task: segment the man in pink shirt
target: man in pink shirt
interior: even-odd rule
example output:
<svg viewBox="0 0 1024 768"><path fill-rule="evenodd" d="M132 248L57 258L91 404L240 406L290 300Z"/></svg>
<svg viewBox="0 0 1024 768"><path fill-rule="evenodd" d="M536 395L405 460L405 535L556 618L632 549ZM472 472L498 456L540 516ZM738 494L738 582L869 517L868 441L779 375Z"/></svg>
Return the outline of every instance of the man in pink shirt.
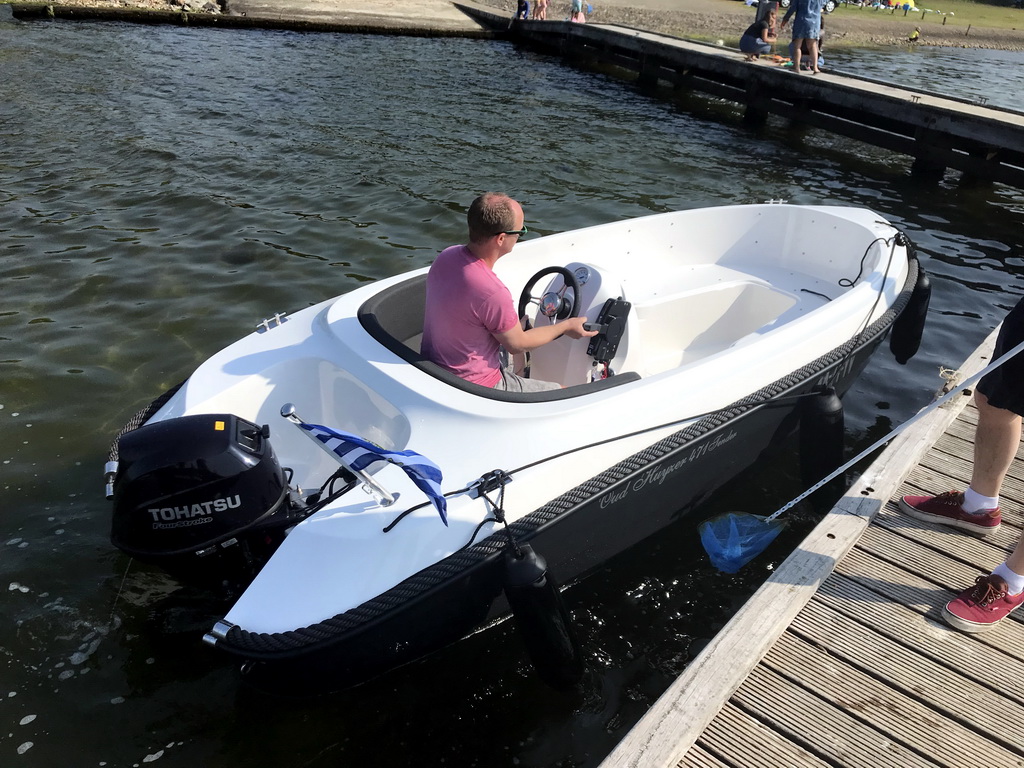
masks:
<svg viewBox="0 0 1024 768"><path fill-rule="evenodd" d="M570 318L553 324L523 330L510 291L492 270L497 260L511 251L521 235L526 233L523 210L518 202L503 194L487 193L475 199L468 210L469 243L444 249L428 272L424 324L421 351L424 356L468 381L492 388L510 391L527 392L558 389L561 384L522 378L500 364L500 347L513 354L535 349L565 334L573 338L593 337L597 332L584 330L585 317Z"/></svg>

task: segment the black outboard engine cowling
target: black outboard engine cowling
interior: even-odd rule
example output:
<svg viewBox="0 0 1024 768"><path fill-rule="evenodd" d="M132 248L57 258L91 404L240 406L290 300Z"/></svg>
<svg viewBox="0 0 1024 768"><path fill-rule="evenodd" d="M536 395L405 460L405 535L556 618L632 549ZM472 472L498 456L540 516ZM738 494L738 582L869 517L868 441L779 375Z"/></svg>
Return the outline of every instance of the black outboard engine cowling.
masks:
<svg viewBox="0 0 1024 768"><path fill-rule="evenodd" d="M119 442L119 462L114 484L111 542L125 553L160 566L182 579L204 581L215 578L237 583L251 580L283 539L285 529L303 517L290 507L286 477L271 447L268 430L230 414L200 414L151 423L123 435Z"/></svg>

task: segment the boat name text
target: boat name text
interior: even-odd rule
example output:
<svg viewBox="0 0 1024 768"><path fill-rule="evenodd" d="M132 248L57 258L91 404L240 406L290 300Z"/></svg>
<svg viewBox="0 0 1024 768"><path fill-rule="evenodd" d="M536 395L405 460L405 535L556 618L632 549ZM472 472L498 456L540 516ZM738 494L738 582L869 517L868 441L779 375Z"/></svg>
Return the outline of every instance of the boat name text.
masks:
<svg viewBox="0 0 1024 768"><path fill-rule="evenodd" d="M599 504L601 508L605 508L626 498L631 492L640 490L649 485L661 485L682 467L706 456L736 438L736 433L733 429L726 434L717 434L709 440L694 447L688 455L671 463L650 468L642 475L624 488L607 494L601 497Z"/></svg>

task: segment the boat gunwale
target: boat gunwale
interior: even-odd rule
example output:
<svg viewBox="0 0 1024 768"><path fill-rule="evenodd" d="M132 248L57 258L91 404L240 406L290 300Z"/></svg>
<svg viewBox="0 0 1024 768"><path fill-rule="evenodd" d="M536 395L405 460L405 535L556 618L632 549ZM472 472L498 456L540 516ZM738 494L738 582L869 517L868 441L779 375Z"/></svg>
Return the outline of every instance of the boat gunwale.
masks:
<svg viewBox="0 0 1024 768"><path fill-rule="evenodd" d="M794 372L723 408L704 416L697 421L622 460L510 524L509 529L517 541L528 541L544 526L586 503L628 477L731 422L767 405L775 398L854 356L861 349L880 341L909 303L923 273L912 246L908 248L906 280L900 292L882 315L858 334ZM253 632L234 624L215 639L215 646L231 654L254 660L268 661L289 659L319 650L341 641L345 636L363 631L387 616L388 612L408 601L422 599L454 578L464 578L469 570L480 567L507 547L507 533L499 531L428 566L374 597L344 612L307 626L286 631L269 633Z"/></svg>

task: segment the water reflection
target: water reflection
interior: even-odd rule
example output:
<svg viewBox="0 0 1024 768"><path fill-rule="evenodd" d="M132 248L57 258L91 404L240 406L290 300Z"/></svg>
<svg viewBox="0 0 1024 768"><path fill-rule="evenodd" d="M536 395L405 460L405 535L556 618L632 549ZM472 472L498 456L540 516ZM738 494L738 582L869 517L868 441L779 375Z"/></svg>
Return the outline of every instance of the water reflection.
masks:
<svg viewBox="0 0 1024 768"><path fill-rule="evenodd" d="M593 668L588 687L574 696L554 695L532 677L513 629L505 624L361 688L315 701L267 700L239 686L236 670L188 631L209 607L185 594L166 602L172 583L111 550L100 474L108 440L135 410L187 374L196 364L276 311L298 309L370 280L428 264L439 249L463 237L465 205L483 188L510 190L526 203L530 230L547 233L669 209L774 200L869 206L910 232L934 281L932 318L919 355L904 368L879 353L846 401L852 453L915 413L938 387L937 368L959 364L1024 290L1021 259L1024 199L1016 190L921 186L906 177L906 159L775 124L761 135L681 106L640 97L629 85L494 42L56 23L3 25L4 98L0 107L0 509L2 648L0 755L29 767L65 764L70 753L82 765L407 765L414 760L463 766L594 766L800 536L801 526L737 577L718 574L707 564L693 531L682 526L617 559L567 593ZM800 491L792 450L715 499L707 511L773 510Z"/></svg>
<svg viewBox="0 0 1024 768"><path fill-rule="evenodd" d="M1021 107L1021 95L1024 91L1024 53L1007 51L920 46L906 48L893 46L874 49L849 49L837 48L829 51L829 68L845 73L851 73L912 88L930 91L945 96L970 100L1019 111Z"/></svg>

